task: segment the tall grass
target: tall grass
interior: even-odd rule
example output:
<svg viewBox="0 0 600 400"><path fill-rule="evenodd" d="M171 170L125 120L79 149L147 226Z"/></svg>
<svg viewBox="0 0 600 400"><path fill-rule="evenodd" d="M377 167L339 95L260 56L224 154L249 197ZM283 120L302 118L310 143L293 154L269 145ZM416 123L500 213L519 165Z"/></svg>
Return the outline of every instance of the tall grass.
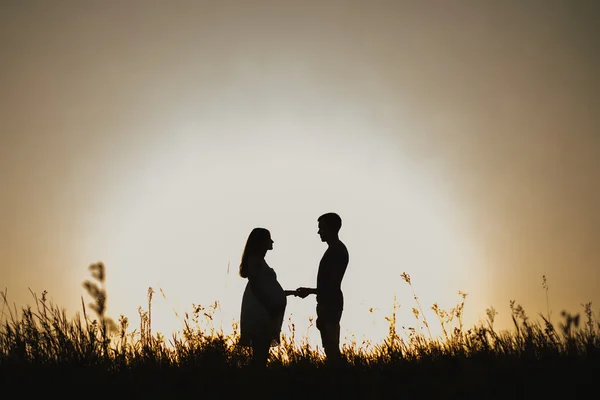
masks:
<svg viewBox="0 0 600 400"><path fill-rule="evenodd" d="M413 291L416 306L413 310L417 328L407 328L402 336L398 333L396 312L399 306L395 299L391 315L385 318L389 324L388 336L380 343L350 341L342 346L345 364L336 371L345 371L346 377L355 377L353 384L365 383L359 391L367 397L380 397L382 388L403 382L409 392L438 390L455 395L469 393L469 387L482 389L499 384L495 379L505 379L518 386L518 379L529 381L558 379L566 374L577 374L574 379L586 379L592 367L598 367L600 359L600 326L589 303L583 304L583 316L563 311L561 321L556 325L551 322L549 308L546 315L540 314L541 321L533 321L521 306L512 301L509 305L514 325L512 330L498 331L494 328L495 308L486 309L487 319L469 328L464 328L462 317L467 293L459 292L461 303L449 310L441 309L436 303L431 306L442 328L442 337L433 337L409 275L405 273L401 276ZM106 315L105 267L101 262L89 266L94 281L85 281L83 286L94 301L86 307L82 297L82 311L69 318L65 310L49 301L45 290L40 297L33 293L33 306L26 306L19 311L9 303L7 290L1 291L3 323L0 329L0 376L18 381L33 376L49 376L56 381L56 371L75 373L81 382L93 381L99 375L117 380L135 376L144 381L178 379L188 371L195 381L204 377L208 384L239 382L245 374L239 371L249 371L250 350L238 345L238 327L234 324L232 334L226 334L210 325L219 303L206 307L195 304L191 313L184 316L184 330L168 338L152 331L152 297L155 291L149 287L147 309L138 308L140 327L130 330L129 318L121 316L116 323ZM280 377L278 382L301 385L302 380L317 382L332 371L318 349L310 346L307 337L297 339L294 324L290 321L291 333L282 335L281 345L273 349L266 371ZM422 324L428 329L426 334L419 329ZM547 284L544 276L543 286L547 294Z"/></svg>

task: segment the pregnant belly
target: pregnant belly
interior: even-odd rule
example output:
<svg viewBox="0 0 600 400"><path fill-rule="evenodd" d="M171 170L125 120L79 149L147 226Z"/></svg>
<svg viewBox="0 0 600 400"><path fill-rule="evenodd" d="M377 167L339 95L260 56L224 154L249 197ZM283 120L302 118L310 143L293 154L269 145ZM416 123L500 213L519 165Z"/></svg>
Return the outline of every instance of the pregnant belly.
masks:
<svg viewBox="0 0 600 400"><path fill-rule="evenodd" d="M285 310L287 299L284 291L280 284L276 281L269 283L265 288L265 291L273 306L279 310Z"/></svg>

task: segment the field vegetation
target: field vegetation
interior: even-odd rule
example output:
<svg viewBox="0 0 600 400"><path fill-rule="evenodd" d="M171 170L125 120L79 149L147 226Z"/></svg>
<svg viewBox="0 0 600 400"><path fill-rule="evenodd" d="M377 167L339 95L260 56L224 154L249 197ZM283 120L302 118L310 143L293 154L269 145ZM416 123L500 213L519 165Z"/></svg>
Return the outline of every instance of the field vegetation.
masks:
<svg viewBox="0 0 600 400"><path fill-rule="evenodd" d="M297 338L294 330L282 336L281 346L272 349L271 357L266 369L251 368L249 349L236 345L239 337L237 326L227 335L210 324L218 305L202 306L194 304L192 312L184 317L184 330L168 338L152 331L152 298L155 291L149 287L147 309L139 308L139 324L132 328L129 318L122 316L115 321L106 315L105 267L101 262L89 266L93 279L82 284L94 302L86 306L82 297L82 311L71 317L62 309L48 300L46 291L39 296L33 292L33 305L18 310L8 299L7 291L1 292L0 361L0 383L3 388L16 387L22 393L56 393L64 397L79 395L113 395L152 398L204 398L208 396L230 397L255 395L270 398L300 398L338 395L349 398L378 398L416 396L452 398L527 398L534 396L561 394L570 398L597 398L599 385L594 381L600 376L600 325L589 303L582 305L583 314L562 312L560 322L551 322L549 309L532 320L515 301L508 304L514 324L512 331L499 331L494 328L495 308L486 309L487 319L469 327L463 326L462 315L467 294L460 292L461 302L449 311L432 305L443 335L435 338L429 332L429 326L415 292L415 327L401 336L396 329L396 304L388 317L389 333L381 344L350 343L343 344L344 365L328 366L319 349L310 346L306 338ZM411 285L410 275L401 274L405 283ZM544 277L543 288L548 294L548 286Z"/></svg>

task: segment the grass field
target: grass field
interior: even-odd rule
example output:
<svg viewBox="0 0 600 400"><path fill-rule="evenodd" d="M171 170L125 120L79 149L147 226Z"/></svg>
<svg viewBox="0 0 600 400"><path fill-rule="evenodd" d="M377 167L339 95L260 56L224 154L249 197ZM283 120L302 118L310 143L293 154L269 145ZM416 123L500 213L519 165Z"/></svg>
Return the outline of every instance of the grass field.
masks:
<svg viewBox="0 0 600 400"><path fill-rule="evenodd" d="M185 330L168 338L152 331L151 311L153 290L149 288L147 310L139 308L139 326L131 330L128 318L122 315L116 323L105 315L106 293L103 288L104 266L99 263L89 266L94 280L84 282L84 287L96 302L86 307L82 298L82 312L69 317L64 310L48 301L46 291L39 296L32 292L34 304L18 310L10 304L6 291L2 292L2 325L0 329L0 382L4 394L11 386L27 397L35 393L60 395L67 398L84 395L88 397L181 398L233 397L254 395L269 398L301 398L339 395L348 398L395 398L419 396L446 398L528 398L534 396L564 396L568 398L598 398L600 386L595 380L600 376L600 325L592 312L591 303L583 304L583 315L562 312L560 322L552 323L548 315L538 314L540 322L530 319L523 308L513 302L509 305L515 326L509 331L494 330L495 309L487 309L487 319L467 328L462 325L462 312L465 299L453 309L445 310L432 306L442 327L443 337L431 337L416 295L415 322L426 329L409 328L409 334L402 337L397 333L395 311L388 318L389 334L383 342L368 347L354 343L343 345L344 365L337 367L327 366L318 350L310 346L305 338L282 334L282 344L273 350L266 369L254 369L249 366L249 350L237 345L237 331L227 335L201 323L210 320L217 306L196 306L191 314L185 316ZM404 281L410 285L410 276L403 274Z"/></svg>

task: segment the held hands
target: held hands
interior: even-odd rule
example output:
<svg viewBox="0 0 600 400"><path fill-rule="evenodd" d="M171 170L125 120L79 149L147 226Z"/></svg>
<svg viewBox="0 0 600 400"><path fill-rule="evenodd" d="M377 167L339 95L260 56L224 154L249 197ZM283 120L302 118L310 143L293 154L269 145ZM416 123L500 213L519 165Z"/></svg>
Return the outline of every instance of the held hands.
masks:
<svg viewBox="0 0 600 400"><path fill-rule="evenodd" d="M285 292L286 296L291 295L293 295L299 297L303 299L307 297L309 295L315 293L314 289L303 287L299 287L298 289L294 290L285 290Z"/></svg>
<svg viewBox="0 0 600 400"><path fill-rule="evenodd" d="M308 295L312 293L311 289L305 287L301 287L296 290L296 294L295 295L303 299L307 297Z"/></svg>

